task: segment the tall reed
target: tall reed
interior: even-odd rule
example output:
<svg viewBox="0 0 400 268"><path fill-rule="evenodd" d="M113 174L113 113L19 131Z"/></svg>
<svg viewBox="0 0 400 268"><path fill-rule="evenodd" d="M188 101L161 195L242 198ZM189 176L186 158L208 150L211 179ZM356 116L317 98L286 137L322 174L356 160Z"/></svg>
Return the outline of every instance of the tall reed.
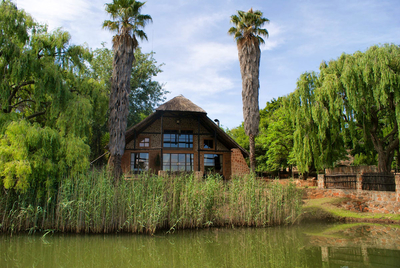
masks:
<svg viewBox="0 0 400 268"><path fill-rule="evenodd" d="M237 177L227 182L217 175L209 176L204 179L197 179L191 174L161 177L145 173L132 180L122 180L117 186L113 186L113 180L103 171L92 171L87 174L65 178L60 185L58 191L50 191L45 200L37 200L30 195L18 194L11 191L1 193L0 206L1 232L37 231L52 230L64 232L92 233L129 232L154 234L159 229L172 231L177 229L198 228L213 226L268 226L293 223L301 211L301 192L292 183L284 186L279 183L268 183L258 180L252 176Z"/></svg>

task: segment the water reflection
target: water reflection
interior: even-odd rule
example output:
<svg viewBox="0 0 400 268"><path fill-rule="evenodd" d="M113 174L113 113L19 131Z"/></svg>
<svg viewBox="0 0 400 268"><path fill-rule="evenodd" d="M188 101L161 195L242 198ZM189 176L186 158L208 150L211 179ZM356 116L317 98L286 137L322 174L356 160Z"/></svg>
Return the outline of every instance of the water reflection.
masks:
<svg viewBox="0 0 400 268"><path fill-rule="evenodd" d="M310 237L309 245L316 246L321 248L321 252L323 267L400 267L400 226L392 225L387 226L383 225L347 224L335 226L328 228L321 232L309 233Z"/></svg>
<svg viewBox="0 0 400 268"><path fill-rule="evenodd" d="M177 232L173 234L151 236L141 235L55 235L46 237L21 235L12 237L6 236L0 236L0 267L272 267L399 267L400 261L400 235L398 226L366 225L306 225L300 226L252 229L248 228L238 229L213 229Z"/></svg>

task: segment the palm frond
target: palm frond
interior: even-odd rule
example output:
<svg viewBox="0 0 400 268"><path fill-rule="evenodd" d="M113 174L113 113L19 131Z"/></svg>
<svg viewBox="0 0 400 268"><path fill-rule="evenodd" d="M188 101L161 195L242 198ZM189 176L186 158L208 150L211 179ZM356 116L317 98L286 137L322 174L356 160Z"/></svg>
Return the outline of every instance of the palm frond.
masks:
<svg viewBox="0 0 400 268"><path fill-rule="evenodd" d="M252 8L247 12L238 10L236 14L232 15L230 22L235 25L235 27L231 27L228 32L229 35L233 35L236 41L239 41L244 38L249 38L254 40L258 40L259 44L264 44L265 42L262 37L266 36L268 38L269 35L266 29L261 28L265 23L269 23L269 19L262 17L263 13L259 10L253 11Z"/></svg>
<svg viewBox="0 0 400 268"><path fill-rule="evenodd" d="M112 21L108 20L107 20L103 22L103 24L102 28L104 28L108 29L113 32L119 32L120 26L119 22Z"/></svg>
<svg viewBox="0 0 400 268"><path fill-rule="evenodd" d="M105 10L109 13L112 20L106 20L103 24L103 28L106 28L112 31L116 31L120 34L122 33L126 34L127 33L131 35L137 35L138 38L142 40L147 39L147 37L143 30L145 26L148 22L152 22L152 19L150 15L140 14L141 9L145 3L133 0L113 0L113 2L105 5Z"/></svg>
<svg viewBox="0 0 400 268"><path fill-rule="evenodd" d="M135 30L134 32L135 36L139 37L139 39L143 41L144 39L147 40L148 40L147 36L145 32L141 30Z"/></svg>

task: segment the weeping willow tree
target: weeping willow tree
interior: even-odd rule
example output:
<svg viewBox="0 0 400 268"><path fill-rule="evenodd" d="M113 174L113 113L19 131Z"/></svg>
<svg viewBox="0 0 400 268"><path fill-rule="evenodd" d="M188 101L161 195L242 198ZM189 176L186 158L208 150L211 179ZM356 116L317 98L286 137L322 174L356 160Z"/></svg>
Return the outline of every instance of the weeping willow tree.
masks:
<svg viewBox="0 0 400 268"><path fill-rule="evenodd" d="M399 147L399 138L400 108L398 104L400 100L400 46L387 44L382 46L373 46L365 52L357 52L351 55L344 54L340 57L327 63L323 62L320 67L320 73L305 73L298 79L296 91L289 95L289 101L287 105L292 115L292 121L295 128L294 137L294 151L299 169L305 173L312 165L319 169L333 166L337 160L344 159L346 145L355 146L360 140L361 132L366 145L371 144L370 150L375 150L378 155L378 170L382 172L390 171L395 152Z"/></svg>
<svg viewBox="0 0 400 268"><path fill-rule="evenodd" d="M229 28L228 34L233 35L237 43L238 52L242 81L242 99L243 105L244 127L246 133L249 137L250 151L250 168L253 173L256 169L255 152L255 138L259 132L259 123L260 119L258 102L259 90L259 70L261 53L260 44L264 44L265 42L262 37L268 37L268 30L260 28L266 23L270 21L266 18L262 18L263 14L260 10L254 11L251 8L248 12L238 11L238 15L231 15L231 22L236 26Z"/></svg>
<svg viewBox="0 0 400 268"><path fill-rule="evenodd" d="M40 197L49 189L57 189L57 185L66 175L84 172L88 169L90 149L88 143L91 138L93 126L104 122L107 99L104 95L103 86L87 77L88 67L92 57L89 48L70 44L70 34L61 30L48 32L47 26L38 24L30 15L19 9L10 1L0 1L0 148L0 186L2 194L7 192L32 193Z"/></svg>
<svg viewBox="0 0 400 268"><path fill-rule="evenodd" d="M137 38L147 40L147 36L143 30L147 22L153 19L148 15L140 14L141 9L145 3L134 1L136 0L114 0L113 3L106 4L106 10L111 16L112 20L105 20L102 27L118 33L113 38L113 48L114 54L112 78L109 105L109 109L110 113L109 118L109 146L110 156L108 164L110 170L113 174L117 182L122 174L121 161L125 146L125 134L129 110L129 95L131 88L130 82L132 67L134 60L134 51L138 46Z"/></svg>

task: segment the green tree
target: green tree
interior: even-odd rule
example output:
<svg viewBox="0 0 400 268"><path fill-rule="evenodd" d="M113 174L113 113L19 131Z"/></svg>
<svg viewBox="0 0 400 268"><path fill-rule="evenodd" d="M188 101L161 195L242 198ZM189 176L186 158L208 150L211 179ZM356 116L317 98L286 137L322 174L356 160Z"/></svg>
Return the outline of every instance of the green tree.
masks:
<svg viewBox="0 0 400 268"><path fill-rule="evenodd" d="M306 170L308 165L313 161L318 169L333 166L336 161L344 157L346 144L350 144L353 148L360 143L360 132L362 133L364 144L364 149L368 150L368 144L371 144L378 155L378 169L383 172L390 171L394 155L399 146L399 135L398 126L400 118L400 108L397 104L400 100L400 48L396 45L371 46L366 52L357 52L351 55L344 54L336 60L321 64L319 74L311 73L306 73L301 76L298 82L296 91L290 95L290 103L289 107L294 117L293 122L295 128L294 141L294 148L297 162L301 170Z"/></svg>
<svg viewBox="0 0 400 268"><path fill-rule="evenodd" d="M165 100L164 94L169 93L164 89L162 84L153 79L158 73L162 72L161 67L163 64L157 65L157 61L154 57L155 52L147 53L142 53L141 49L137 48L134 53L136 61L133 64L131 75L131 90L129 94L129 103L128 126L134 125L152 113L155 107L161 102ZM109 89L111 85L113 53L110 49L104 47L104 46L93 51L94 56L91 62L91 77L98 81L109 95ZM91 144L92 158L103 154L105 145L108 143L108 128L103 124L96 124L93 128L93 136ZM108 114L102 118L104 119L108 118Z"/></svg>
<svg viewBox="0 0 400 268"><path fill-rule="evenodd" d="M265 23L270 21L266 18L262 18L263 14L261 11L250 9L248 12L238 11L238 15L231 15L231 22L236 26L229 28L228 34L233 35L237 43L239 60L242 80L242 97L243 105L244 127L246 133L249 137L250 157L250 168L253 173L256 169L255 154L255 138L258 134L259 130L259 107L258 103L259 87L259 70L261 51L259 45L265 43L261 36L269 37L266 29L261 28Z"/></svg>
<svg viewBox="0 0 400 268"><path fill-rule="evenodd" d="M289 120L289 115L285 109L284 104L286 97L281 97L277 99L273 99L271 102L267 102L266 107L260 111L260 133L256 140L256 144L262 148L260 155L257 155L258 171L264 171L275 172L287 167L291 168L294 162L292 158L293 142L293 134L294 130Z"/></svg>
<svg viewBox="0 0 400 268"><path fill-rule="evenodd" d="M23 193L29 191L34 194L37 199L43 197L48 190L56 191L61 178L66 174L74 175L87 169L88 165L90 147L81 139L71 134L66 136L61 135L58 131L49 127L42 127L36 123L32 124L25 120L18 120L7 125L4 135L0 135L0 173L1 183L7 189L14 189Z"/></svg>
<svg viewBox="0 0 400 268"><path fill-rule="evenodd" d="M137 36L140 40L147 39L146 33L142 30L147 22L153 19L148 15L140 14L141 9L145 3L134 1L136 0L113 0L114 3L106 4L106 11L110 14L113 21L105 20L102 27L118 33L113 38L113 48L114 52L113 71L110 94L109 109L109 145L110 157L108 162L110 171L112 172L117 182L122 174L121 159L124 152L125 142L125 135L129 110L129 102L130 82L132 66L134 59L134 51L138 46Z"/></svg>
<svg viewBox="0 0 400 268"><path fill-rule="evenodd" d="M147 53L142 53L139 47L135 52L136 61L132 70L131 87L131 93L129 96L129 103L130 103L128 119L128 125L133 125L138 123L153 112L155 107L166 99L164 95L168 93L163 87L164 85L152 79L158 74L162 72L161 67L164 64L158 65L154 57L155 52Z"/></svg>
<svg viewBox="0 0 400 268"><path fill-rule="evenodd" d="M230 129L228 128L224 130L227 134L231 136L240 146L247 150L249 150L249 138L246 134L244 129L244 125L243 122L240 126Z"/></svg>
<svg viewBox="0 0 400 268"><path fill-rule="evenodd" d="M29 188L39 190L58 181L62 175L68 172L81 172L87 170L89 163L89 148L87 144L92 134L92 128L95 123L94 115L103 109L101 104L106 100L101 94L101 88L98 82L88 77L87 68L91 59L91 54L88 48L69 44L70 34L59 29L49 34L46 27L38 24L25 12L17 9L10 1L3 1L0 5L0 70L0 141L0 181L7 188L15 189L22 192Z"/></svg>

